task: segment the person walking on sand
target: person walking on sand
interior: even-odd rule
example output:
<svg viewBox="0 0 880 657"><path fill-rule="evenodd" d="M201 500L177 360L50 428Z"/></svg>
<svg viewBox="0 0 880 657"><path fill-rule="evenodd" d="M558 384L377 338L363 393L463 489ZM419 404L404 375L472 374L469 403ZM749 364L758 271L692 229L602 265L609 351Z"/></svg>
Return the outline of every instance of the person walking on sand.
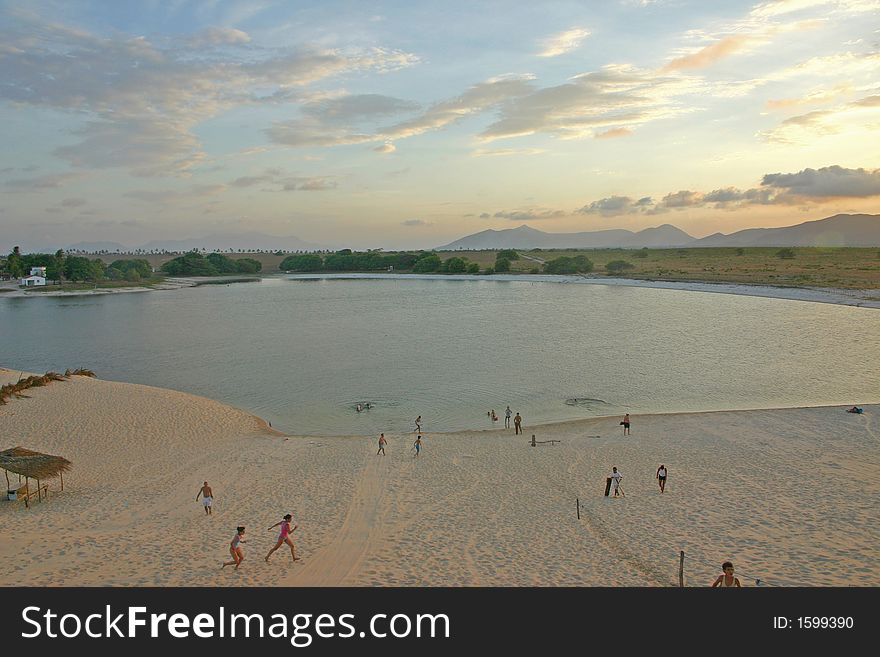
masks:
<svg viewBox="0 0 880 657"><path fill-rule="evenodd" d="M268 532L280 525L280 532L275 546L270 549L264 560L268 563L270 557L281 545L286 543L290 548L293 561L300 560L295 554L295 547L289 535L299 526L290 527L291 514L286 514L283 518L283 520L268 528Z"/></svg>
<svg viewBox="0 0 880 657"><path fill-rule="evenodd" d="M665 490L665 486L667 477L667 470L662 463L657 470L656 475L655 475L658 480L660 491L662 494Z"/></svg>
<svg viewBox="0 0 880 657"><path fill-rule="evenodd" d="M518 411L514 417L515 434L519 434L522 433L521 423L522 419Z"/></svg>
<svg viewBox="0 0 880 657"><path fill-rule="evenodd" d="M616 467L613 467L611 476L613 489L613 496L618 497L622 492L620 485L620 482L623 476Z"/></svg>
<svg viewBox="0 0 880 657"><path fill-rule="evenodd" d="M734 576L734 565L728 561L722 564L723 574L718 576L711 586L713 588L724 588L741 587L740 580Z"/></svg>
<svg viewBox="0 0 880 657"><path fill-rule="evenodd" d="M388 443L384 436L384 433L381 433L378 442L379 448L377 452L377 456L381 453L385 457L385 445Z"/></svg>
<svg viewBox="0 0 880 657"><path fill-rule="evenodd" d="M510 428L510 424L512 413L511 409L510 409L509 405L508 405L505 411L505 428Z"/></svg>
<svg viewBox="0 0 880 657"><path fill-rule="evenodd" d="M236 533L230 544L230 551L233 561L223 563L222 568L224 568L228 565L234 565L236 570L244 559L243 551L241 545L241 544L247 541L244 540L245 526L238 526Z"/></svg>
<svg viewBox="0 0 880 657"><path fill-rule="evenodd" d="M213 495L212 490L206 480L195 498L197 502L201 495L203 499L203 505L207 516L212 514Z"/></svg>
<svg viewBox="0 0 880 657"><path fill-rule="evenodd" d="M418 435L413 445L413 449L415 450L415 456L418 457L420 453L421 445L421 435Z"/></svg>
<svg viewBox="0 0 880 657"><path fill-rule="evenodd" d="M421 432L421 417L420 415L416 418L415 423L416 428L415 431L417 432Z"/></svg>
<svg viewBox="0 0 880 657"><path fill-rule="evenodd" d="M630 416L627 412L620 424L624 427L623 431L624 435L630 435Z"/></svg>

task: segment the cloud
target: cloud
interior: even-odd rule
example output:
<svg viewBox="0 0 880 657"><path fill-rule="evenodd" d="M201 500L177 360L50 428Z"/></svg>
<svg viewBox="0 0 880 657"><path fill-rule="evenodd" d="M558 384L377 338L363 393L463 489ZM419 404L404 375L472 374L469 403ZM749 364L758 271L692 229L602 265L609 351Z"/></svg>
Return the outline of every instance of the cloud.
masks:
<svg viewBox="0 0 880 657"><path fill-rule="evenodd" d="M880 169L871 170L863 169L849 169L834 165L817 169L808 168L793 174L774 173L765 175L760 185L774 188L780 192L795 198L863 198L880 195Z"/></svg>
<svg viewBox="0 0 880 657"><path fill-rule="evenodd" d="M591 203L580 208L576 213L583 214L596 214L604 216L613 216L641 212L652 206L652 199L649 197L644 197L636 200L627 196L611 196Z"/></svg>
<svg viewBox="0 0 880 657"><path fill-rule="evenodd" d="M168 38L154 43L145 38L119 34L103 37L20 12L10 15L9 27L3 32L4 49L0 59L0 102L79 113L87 119L74 133L80 141L57 148L54 153L75 166L93 168L120 167L142 176L183 175L206 158L193 128L223 111L250 105L296 101L309 84L344 74L365 71L387 72L412 65L417 59L407 53L379 48L345 52L317 47L272 50L249 45L247 33L231 28L212 28L194 35Z"/></svg>
<svg viewBox="0 0 880 657"><path fill-rule="evenodd" d="M413 227L424 227L433 225L433 224L424 220L420 219L410 219L402 222L401 223L402 226Z"/></svg>
<svg viewBox="0 0 880 657"><path fill-rule="evenodd" d="M386 143L372 149L375 152L386 154L395 152L397 150L394 144L390 143Z"/></svg>
<svg viewBox="0 0 880 657"><path fill-rule="evenodd" d="M673 71L705 68L726 57L744 49L750 38L742 35L735 35L722 38L718 42L702 48L690 54L682 56L672 60L664 67L663 71Z"/></svg>
<svg viewBox="0 0 880 657"><path fill-rule="evenodd" d="M32 178L22 179L13 179L5 182L4 186L12 190L25 192L29 191L40 190L55 189L63 187L67 182L82 177L80 173L70 172L72 173L48 174Z"/></svg>
<svg viewBox="0 0 880 657"><path fill-rule="evenodd" d="M556 218L567 216L568 213L561 210L541 209L527 209L529 210L511 211L502 211L496 212L491 216L494 218L501 218L513 221L531 221ZM480 215L483 219L485 213Z"/></svg>
<svg viewBox="0 0 880 657"><path fill-rule="evenodd" d="M627 128L613 128L615 129L610 129L595 135L595 138L600 139L617 138L629 136L633 134L633 131Z"/></svg>
<svg viewBox="0 0 880 657"><path fill-rule="evenodd" d="M470 154L474 157L499 157L525 155L534 155L546 153L547 149L529 148L524 148L520 149L476 149Z"/></svg>
<svg viewBox="0 0 880 657"><path fill-rule="evenodd" d="M62 200L60 206L68 208L74 208L81 207L87 204L87 200L80 198L72 198L66 198Z"/></svg>
<svg viewBox="0 0 880 657"><path fill-rule="evenodd" d="M123 196L140 200L149 203L166 203L171 201L186 200L193 200L215 195L221 193L228 188L224 185L193 185L185 189L145 190L132 190L124 193Z"/></svg>
<svg viewBox="0 0 880 657"><path fill-rule="evenodd" d="M337 188L337 182L327 177L318 177L304 178L292 177L281 181L282 185L281 191L325 191Z"/></svg>
<svg viewBox="0 0 880 657"><path fill-rule="evenodd" d="M210 27L190 37L187 42L190 47L199 49L208 46L239 45L247 44L251 41L251 37L245 32L234 28Z"/></svg>
<svg viewBox="0 0 880 657"><path fill-rule="evenodd" d="M561 55L575 49L579 48L583 40L590 35L590 31L583 28L572 28L543 40L543 50L537 55L540 57L553 57Z"/></svg>
<svg viewBox="0 0 880 657"><path fill-rule="evenodd" d="M609 129L626 129L696 110L678 102L676 97L695 93L705 85L702 81L677 74L673 75L658 75L654 72L626 65L609 65L599 70L577 76L564 84L530 91L512 98L499 107L499 118L479 135L479 139L485 142L540 133L548 134L565 139L590 137Z"/></svg>
<svg viewBox="0 0 880 657"><path fill-rule="evenodd" d="M869 124L869 119L877 116L880 111L880 95L870 95L854 101L826 109L818 110L787 118L775 127L759 134L765 141L783 143L812 143L817 136L830 135L846 132L864 133L866 138L874 138L874 132Z"/></svg>
<svg viewBox="0 0 880 657"><path fill-rule="evenodd" d="M596 214L604 216L617 216L642 212L648 214L658 214L671 211L704 207L729 210L758 205L802 205L809 202L820 202L838 199L868 198L880 195L880 169L850 169L835 165L816 169L807 168L795 173L773 173L764 175L759 187L743 190L732 186L716 189L707 193L689 190L682 190L665 195L660 202L654 203L650 197L644 197L636 201L627 196L613 196L594 201L575 211L580 214Z"/></svg>

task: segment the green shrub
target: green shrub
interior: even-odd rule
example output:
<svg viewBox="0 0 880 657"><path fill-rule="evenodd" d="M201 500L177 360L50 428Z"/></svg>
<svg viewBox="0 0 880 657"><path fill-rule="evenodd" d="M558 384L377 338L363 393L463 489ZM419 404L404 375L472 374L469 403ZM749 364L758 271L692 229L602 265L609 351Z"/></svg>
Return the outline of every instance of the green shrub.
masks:
<svg viewBox="0 0 880 657"><path fill-rule="evenodd" d="M615 260L606 264L605 267L608 273L619 273L634 268L633 264L623 260Z"/></svg>
<svg viewBox="0 0 880 657"><path fill-rule="evenodd" d="M510 271L510 261L504 258L500 258L496 260L495 267L495 271L499 273L506 273Z"/></svg>
<svg viewBox="0 0 880 657"><path fill-rule="evenodd" d="M478 274L479 272L479 264L475 262L474 262L467 264L467 273L472 274Z"/></svg>
<svg viewBox="0 0 880 657"><path fill-rule="evenodd" d="M776 257L783 259L792 259L795 257L795 253L793 249L789 248L783 248L776 252Z"/></svg>

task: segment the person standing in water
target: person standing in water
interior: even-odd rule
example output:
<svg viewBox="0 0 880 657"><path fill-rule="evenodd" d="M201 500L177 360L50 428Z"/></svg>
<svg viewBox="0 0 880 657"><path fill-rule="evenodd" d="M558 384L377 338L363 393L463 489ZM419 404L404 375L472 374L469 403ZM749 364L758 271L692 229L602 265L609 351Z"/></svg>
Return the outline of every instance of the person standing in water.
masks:
<svg viewBox="0 0 880 657"><path fill-rule="evenodd" d="M510 424L512 413L511 409L510 409L509 405L508 405L505 411L505 428L510 428Z"/></svg>
<svg viewBox="0 0 880 657"><path fill-rule="evenodd" d="M661 464L658 469L656 475L659 485L661 494L665 491L665 485L667 477L667 470L663 464Z"/></svg>
<svg viewBox="0 0 880 657"><path fill-rule="evenodd" d="M266 554L265 561L268 563L270 557L281 545L286 543L290 548L293 561L300 560L295 555L295 549L294 544L289 536L299 525L290 526L291 514L286 514L283 518L283 520L268 528L268 532L280 525L281 529L275 546Z"/></svg>
<svg viewBox="0 0 880 657"><path fill-rule="evenodd" d="M230 551L233 561L223 563L222 568L224 568L228 565L234 565L237 570L244 557L241 545L244 541L245 526L238 526L236 533L230 544Z"/></svg>
<svg viewBox="0 0 880 657"><path fill-rule="evenodd" d="M381 453L385 457L385 445L388 443L384 436L384 433L381 433L378 442L379 448L377 452L377 456Z"/></svg>
<svg viewBox="0 0 880 657"><path fill-rule="evenodd" d="M421 417L420 415L416 418L415 423L416 428L415 431L417 432L421 432Z"/></svg>
<svg viewBox="0 0 880 657"><path fill-rule="evenodd" d="M212 514L213 495L212 490L206 480L196 497L197 502L200 495L203 499L203 505L207 516Z"/></svg>

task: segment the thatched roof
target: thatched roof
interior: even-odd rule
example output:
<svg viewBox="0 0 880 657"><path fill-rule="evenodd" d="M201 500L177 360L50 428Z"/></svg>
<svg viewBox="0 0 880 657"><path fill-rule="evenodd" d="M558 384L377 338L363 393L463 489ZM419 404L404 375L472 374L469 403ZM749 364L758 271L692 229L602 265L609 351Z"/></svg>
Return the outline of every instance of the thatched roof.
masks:
<svg viewBox="0 0 880 657"><path fill-rule="evenodd" d="M15 447L0 452L0 468L23 476L38 479L46 479L55 477L70 470L72 465L68 460L58 456L45 454L19 447Z"/></svg>

